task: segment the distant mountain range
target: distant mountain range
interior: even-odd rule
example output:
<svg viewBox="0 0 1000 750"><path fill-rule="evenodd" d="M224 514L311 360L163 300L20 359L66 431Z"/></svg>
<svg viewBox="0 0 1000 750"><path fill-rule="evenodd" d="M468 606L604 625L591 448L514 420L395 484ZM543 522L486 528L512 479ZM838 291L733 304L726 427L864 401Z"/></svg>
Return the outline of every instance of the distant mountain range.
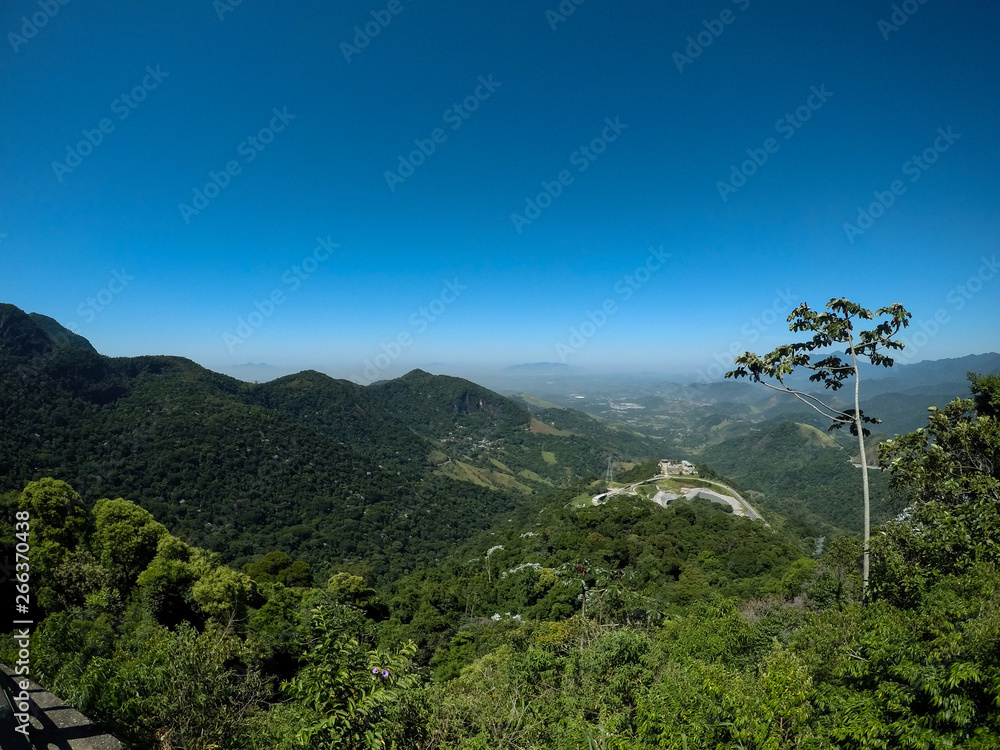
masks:
<svg viewBox="0 0 1000 750"><path fill-rule="evenodd" d="M586 376L576 374L561 378L542 378L510 384L530 392L534 398L553 404L579 409L610 422L617 422L643 433L665 437L679 447L697 446L706 436L698 425L705 420L725 420L746 426L785 416L826 428L816 413L791 396L745 380L688 383L623 376ZM925 425L928 406L942 406L955 398L969 396L967 372L988 373L1000 372L1000 353L985 353L957 358L896 365L890 369L870 366L862 367L861 388L862 410L883 420L873 430L886 437ZM853 408L853 389L848 386L837 391L818 389L803 375L789 381L792 385L815 393L838 408ZM685 430L693 433L687 437L680 436Z"/></svg>
<svg viewBox="0 0 1000 750"><path fill-rule="evenodd" d="M393 577L434 560L532 498L585 476L603 476L607 463L674 457L705 463L733 479L767 509L799 516L815 528L854 528L852 446L846 436L834 434L835 442L815 437L828 426L790 397L742 381L694 385L551 377L530 380L550 389L505 396L467 380L415 370L402 377L364 386L309 370L258 384L215 373L179 356L108 358L51 318L0 303L0 493L20 490L27 481L48 475L69 481L89 500L121 496L142 504L173 532L240 565L261 551L278 549L317 565L360 565L377 577ZM886 377L863 380L864 410L884 418L883 435L924 425L927 406L968 394L965 371L994 372L1000 369L1000 355L992 354L899 366ZM530 363L513 371L535 374L563 371L553 363Z"/></svg>
<svg viewBox="0 0 1000 750"><path fill-rule="evenodd" d="M503 369L503 372L513 374L541 375L560 374L565 374L571 372L573 368L569 365L564 363L542 362L535 362L508 366Z"/></svg>
<svg viewBox="0 0 1000 750"><path fill-rule="evenodd" d="M163 356L108 358L52 319L0 303L0 491L19 491L27 481L48 475L69 481L92 502L102 496L122 496L142 504L173 531L240 564L262 549L279 549L314 563L325 561L368 565L377 576L397 575L419 563L428 563L534 493L550 490L583 475L602 473L609 457L654 458L659 453L656 442L575 412L516 401L465 380L418 371L365 387L310 370L256 385L212 372L184 358Z"/></svg>

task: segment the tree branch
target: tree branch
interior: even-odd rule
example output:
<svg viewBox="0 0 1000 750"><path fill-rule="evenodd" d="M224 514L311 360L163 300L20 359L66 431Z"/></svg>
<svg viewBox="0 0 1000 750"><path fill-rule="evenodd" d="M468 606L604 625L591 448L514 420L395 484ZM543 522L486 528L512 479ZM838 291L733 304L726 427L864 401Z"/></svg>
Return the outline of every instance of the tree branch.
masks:
<svg viewBox="0 0 1000 750"><path fill-rule="evenodd" d="M782 383L782 387L778 387L761 380L759 382L764 386L780 392L790 393L825 418L841 422L845 424L850 423L851 419L847 418L842 411L839 411L828 405L816 397L810 394L792 389ZM827 411L831 414L826 414L807 399L810 399Z"/></svg>

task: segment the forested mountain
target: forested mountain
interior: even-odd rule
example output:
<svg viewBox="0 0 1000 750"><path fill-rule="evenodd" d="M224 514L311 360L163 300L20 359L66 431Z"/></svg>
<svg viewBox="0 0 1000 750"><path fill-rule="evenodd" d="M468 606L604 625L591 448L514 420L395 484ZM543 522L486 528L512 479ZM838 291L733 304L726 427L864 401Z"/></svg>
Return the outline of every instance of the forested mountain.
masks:
<svg viewBox="0 0 1000 750"><path fill-rule="evenodd" d="M364 387L310 370L258 385L242 382L176 357L106 358L51 319L3 304L0 308L0 399L4 429L0 435L0 489L17 490L30 480L50 475L68 480L86 497L143 497L143 505L174 533L219 552L236 565L250 561L261 549L280 550L316 565L359 564L379 577L392 577L433 561L530 495L560 488L580 477L603 475L607 462L667 457L689 458L732 479L764 508L796 518L812 535L858 529L856 474L849 436L834 435L835 441L802 438L809 425L823 429L811 412L765 422L765 415L795 408L794 400L745 384L720 383L698 392L705 404L656 418L683 437L671 440L639 432L528 396L508 398L466 380L418 371ZM886 520L899 510L879 472L872 473L876 520ZM912 414L914 401L885 388L878 409ZM955 362L928 369L922 388L955 370ZM655 411L666 396L647 395L636 400Z"/></svg>
<svg viewBox="0 0 1000 750"><path fill-rule="evenodd" d="M47 317L26 314L12 305L0 305L0 490L20 490L27 481L50 475L70 482L86 497L141 497L143 506L175 534L219 552L238 565L265 549L283 551L314 564L362 563L378 577L398 575L418 564L428 564L527 496L603 470L609 457L652 458L659 452L655 443L585 416L539 410L536 417L523 405L465 380L415 371L399 379L363 387L310 371L262 384L248 384L177 357L107 358Z"/></svg>
<svg viewBox="0 0 1000 750"><path fill-rule="evenodd" d="M972 378L974 397L931 412L928 428L882 443L883 475L873 475L883 520L896 510L887 499L898 493L907 510L874 530L870 595L863 600L858 572L860 543L839 530L856 528L858 471L844 436L831 436L807 421L755 419L736 431L717 407L699 416L702 435L690 457L735 482L767 511L768 526L703 501L660 507L639 496L619 496L600 506L577 502L604 487L593 475L610 459L662 458L662 443L526 396L515 400L460 379L420 372L364 387L309 371L263 384L246 384L175 357L106 358L47 319L4 305L0 310L0 505L7 558L18 543L31 549L32 675L138 748L338 748L683 750L687 748L993 748L1000 745L997 570L1000 377ZM635 482L658 471L651 460L618 477ZM11 634L0 637L1 658L13 662L19 647ZM13 579L0 583L3 601L13 602Z"/></svg>
<svg viewBox="0 0 1000 750"><path fill-rule="evenodd" d="M303 750L310 748L449 750L522 749L686 750L695 747L740 750L917 748L989 750L1000 746L1000 571L1000 376L972 378L973 397L932 412L926 428L882 443L879 457L908 503L906 515L873 529L871 587L863 598L858 567L860 544L856 538L804 539L777 516L771 528L699 501L661 508L640 498L619 497L601 506L574 506L569 499L593 488L586 480L547 496L530 496L486 530L452 549L443 561L380 586L340 571L314 586L281 554L270 554L238 571L221 564L218 556L178 539L133 501L102 499L91 507L64 482L46 478L0 497L3 543L30 547L32 614L32 676L141 750L218 747L222 750ZM21 645L9 634L0 637L0 658L12 664ZM806 425L799 439L836 452L828 437ZM633 468L630 482L656 471L651 462ZM766 448L781 448L779 431L761 438ZM0 598L13 603L13 581L4 581Z"/></svg>
<svg viewBox="0 0 1000 750"><path fill-rule="evenodd" d="M752 430L706 447L697 458L732 481L761 507L772 509L810 524L823 533L830 533L831 528L860 532L862 520L860 513L860 467L855 464L857 451L856 438L835 433L836 438L810 424L779 419L762 424ZM877 523L888 520L902 509L899 499L889 489L887 476L878 470L869 470L873 507L873 517Z"/></svg>

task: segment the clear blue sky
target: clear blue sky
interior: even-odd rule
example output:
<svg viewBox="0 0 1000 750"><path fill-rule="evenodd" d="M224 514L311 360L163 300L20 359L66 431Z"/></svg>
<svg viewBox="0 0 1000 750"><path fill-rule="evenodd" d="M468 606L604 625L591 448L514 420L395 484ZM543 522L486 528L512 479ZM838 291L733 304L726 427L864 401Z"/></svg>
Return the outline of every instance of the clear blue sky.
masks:
<svg viewBox="0 0 1000 750"><path fill-rule="evenodd" d="M783 320L794 304L845 296L870 307L902 301L914 314L912 361L1000 349L1000 270L992 265L1000 249L1000 78L1000 22L995 2L909 1L894 19L892 2L766 3L756 0L496 3L417 0L276 3L191 0L134 4L10 0L1 11L0 300L53 316L111 355L178 354L220 371L244 362L266 362L282 370L316 368L339 377L391 376L430 363L439 371L553 360L592 369L702 371L730 349L765 351L788 336Z"/></svg>

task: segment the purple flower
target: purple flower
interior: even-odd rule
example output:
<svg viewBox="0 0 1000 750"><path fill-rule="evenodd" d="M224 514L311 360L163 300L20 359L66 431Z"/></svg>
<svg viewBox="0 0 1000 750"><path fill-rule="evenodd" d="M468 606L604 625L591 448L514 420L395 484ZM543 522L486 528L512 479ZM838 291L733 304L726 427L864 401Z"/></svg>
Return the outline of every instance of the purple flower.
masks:
<svg viewBox="0 0 1000 750"><path fill-rule="evenodd" d="M387 670L383 669L381 672L381 676L384 678L386 678L389 676L389 672Z"/></svg>
<svg viewBox="0 0 1000 750"><path fill-rule="evenodd" d="M378 675L379 673L379 669L376 667L372 669L372 674L374 675Z"/></svg>

